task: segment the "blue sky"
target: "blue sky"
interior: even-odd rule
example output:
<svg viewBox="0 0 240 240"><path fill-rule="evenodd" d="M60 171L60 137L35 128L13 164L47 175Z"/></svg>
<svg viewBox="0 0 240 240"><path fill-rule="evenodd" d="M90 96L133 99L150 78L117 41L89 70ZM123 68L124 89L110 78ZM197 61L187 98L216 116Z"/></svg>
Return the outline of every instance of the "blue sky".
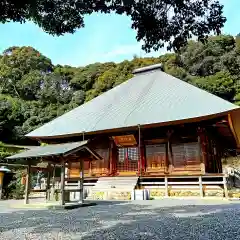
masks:
<svg viewBox="0 0 240 240"><path fill-rule="evenodd" d="M141 49L141 44L136 41L136 32L131 29L131 21L127 16L123 16L112 14L106 15L94 14L85 17L85 28L79 30L74 34L69 34L59 37L54 37L45 33L37 26L32 23L21 24L15 23L0 24L0 30L1 34L0 43L0 52L11 46L31 46L35 48L43 54L51 59L54 64L66 64L74 66L83 66L90 63L112 61L119 62L128 59L132 59L133 55L143 56L157 56L166 51L164 49L146 55ZM240 32L239 21L240 23L240 13L239 15L240 4L240 0L221 0L224 4L224 14L227 18L227 22L223 30L223 33L235 35Z"/></svg>

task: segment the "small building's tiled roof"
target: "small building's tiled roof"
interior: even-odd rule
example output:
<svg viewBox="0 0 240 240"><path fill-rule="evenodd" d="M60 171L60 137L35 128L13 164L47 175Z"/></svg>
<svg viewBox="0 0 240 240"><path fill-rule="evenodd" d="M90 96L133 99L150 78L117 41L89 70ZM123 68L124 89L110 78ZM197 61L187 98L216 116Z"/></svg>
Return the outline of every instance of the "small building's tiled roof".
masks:
<svg viewBox="0 0 240 240"><path fill-rule="evenodd" d="M141 126L158 123L164 123L195 118L217 114L231 111L239 107L216 96L178 79L161 71L160 66L155 66L157 65L143 69L139 69L135 71L136 75L131 79L121 84L86 103L68 112L26 135L29 137L50 137L101 131L104 130L116 129L141 125Z"/></svg>
<svg viewBox="0 0 240 240"><path fill-rule="evenodd" d="M35 158L39 158L43 157L52 156L64 155L87 144L88 141L83 141L79 142L76 142L60 144L53 144L42 146L36 147L26 151L22 152L6 158L7 159L20 159Z"/></svg>

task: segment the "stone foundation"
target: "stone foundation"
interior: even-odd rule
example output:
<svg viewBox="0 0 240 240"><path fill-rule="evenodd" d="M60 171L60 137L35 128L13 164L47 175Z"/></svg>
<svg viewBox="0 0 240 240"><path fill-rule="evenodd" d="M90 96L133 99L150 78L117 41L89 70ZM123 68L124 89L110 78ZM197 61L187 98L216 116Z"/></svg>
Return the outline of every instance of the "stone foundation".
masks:
<svg viewBox="0 0 240 240"><path fill-rule="evenodd" d="M150 189L149 192L149 198L152 199L163 197L165 196L165 193L163 189Z"/></svg>
<svg viewBox="0 0 240 240"><path fill-rule="evenodd" d="M232 198L240 198L240 189L230 189L228 195L229 193L229 197Z"/></svg>
<svg viewBox="0 0 240 240"><path fill-rule="evenodd" d="M204 196L209 197L219 197L223 198L224 197L224 193L222 189L207 189L205 190L204 191Z"/></svg>
<svg viewBox="0 0 240 240"><path fill-rule="evenodd" d="M169 196L172 197L191 197L189 196L194 197L192 196L196 197L199 197L200 195L199 191L195 190L180 190L178 189L176 190L173 189L169 191Z"/></svg>
<svg viewBox="0 0 240 240"><path fill-rule="evenodd" d="M92 192L90 195L91 199L94 200L131 200L131 192L120 192L114 191L102 192L98 191L100 192Z"/></svg>
<svg viewBox="0 0 240 240"><path fill-rule="evenodd" d="M169 189L168 194L169 197L200 197L200 190L198 189L190 189L192 190L186 189ZM204 189L204 196L209 197L224 197L224 194L222 189ZM165 197L165 189L149 189L149 195L150 199L155 199ZM240 197L240 193L239 191L239 195Z"/></svg>

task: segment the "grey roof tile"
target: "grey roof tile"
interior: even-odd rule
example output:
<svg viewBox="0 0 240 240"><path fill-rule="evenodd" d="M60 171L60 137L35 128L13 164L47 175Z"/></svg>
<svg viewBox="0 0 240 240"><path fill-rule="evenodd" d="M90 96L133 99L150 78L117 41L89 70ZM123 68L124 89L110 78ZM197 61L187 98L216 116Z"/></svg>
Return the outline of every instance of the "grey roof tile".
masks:
<svg viewBox="0 0 240 240"><path fill-rule="evenodd" d="M67 135L75 134L85 132L93 132L97 131L157 123L164 123L172 121L188 119L226 112L233 110L239 107L218 97L167 74L154 67L151 69L140 71L131 79L106 92L90 101L68 112L26 135L29 137L43 137Z"/></svg>
<svg viewBox="0 0 240 240"><path fill-rule="evenodd" d="M70 152L71 151L79 148L87 144L88 141L83 141L79 142L75 142L60 144L54 144L42 146L35 147L29 150L25 151L19 153L6 158L7 159L21 159L42 157L51 156L63 155Z"/></svg>

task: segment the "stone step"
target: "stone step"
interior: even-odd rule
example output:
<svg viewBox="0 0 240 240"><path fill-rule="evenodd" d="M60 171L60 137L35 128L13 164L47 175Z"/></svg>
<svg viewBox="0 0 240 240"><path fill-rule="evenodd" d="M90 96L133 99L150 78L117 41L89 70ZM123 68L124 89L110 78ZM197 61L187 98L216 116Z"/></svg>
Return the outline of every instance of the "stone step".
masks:
<svg viewBox="0 0 240 240"><path fill-rule="evenodd" d="M99 182L105 183L110 182L108 183L115 182L124 182L122 183L126 182L124 183L131 182L135 182L136 184L137 180L134 179L130 180L110 180L112 179L105 180L101 180L101 179L96 182Z"/></svg>
<svg viewBox="0 0 240 240"><path fill-rule="evenodd" d="M135 185L113 185L115 186L111 185L97 185L91 188L94 189L118 189L116 188L125 189L134 189L135 187Z"/></svg>
<svg viewBox="0 0 240 240"><path fill-rule="evenodd" d="M89 200L109 200L113 199L118 200L128 200L130 199L132 190L134 190L136 185L138 181L138 177L101 177L91 189L86 199Z"/></svg>
<svg viewBox="0 0 240 240"><path fill-rule="evenodd" d="M93 189L89 192L103 191L101 192L107 191L111 191L115 192L120 191L132 191L136 188L95 188Z"/></svg>
<svg viewBox="0 0 240 240"><path fill-rule="evenodd" d="M104 182L100 181L96 183L95 186L103 186L107 185L111 186L114 185L112 186L117 185L131 185L135 186L137 184L136 181L130 181L132 182L128 181L124 182L122 181L118 181Z"/></svg>
<svg viewBox="0 0 240 240"><path fill-rule="evenodd" d="M100 179L104 180L107 179L136 179L137 181L138 177L130 177L124 176L122 177L116 176L114 177L101 177Z"/></svg>
<svg viewBox="0 0 240 240"><path fill-rule="evenodd" d="M123 184L118 183L114 184L97 184L91 188L97 188L95 187L99 188L103 187L104 189L104 187L109 188L126 187L134 187L137 185L135 184Z"/></svg>
<svg viewBox="0 0 240 240"><path fill-rule="evenodd" d="M115 181L113 182L98 182L94 185L96 186L97 185L135 185L138 183L134 182L125 182Z"/></svg>
<svg viewBox="0 0 240 240"><path fill-rule="evenodd" d="M129 191L123 191L121 192L99 192L93 193L90 195L88 195L86 199L89 200L130 200L131 196L131 192Z"/></svg>
<svg viewBox="0 0 240 240"><path fill-rule="evenodd" d="M128 189L124 188L100 188L96 189L92 189L89 193L90 194L96 192L125 192L127 191L130 192L134 190L131 188L126 188Z"/></svg>
<svg viewBox="0 0 240 240"><path fill-rule="evenodd" d="M111 182L126 182L124 183L129 182L135 182L136 184L137 180L133 179L131 180L127 179L123 180L119 179L120 180L114 179L116 180L109 179L107 180L99 180L96 182L104 182L102 183Z"/></svg>

